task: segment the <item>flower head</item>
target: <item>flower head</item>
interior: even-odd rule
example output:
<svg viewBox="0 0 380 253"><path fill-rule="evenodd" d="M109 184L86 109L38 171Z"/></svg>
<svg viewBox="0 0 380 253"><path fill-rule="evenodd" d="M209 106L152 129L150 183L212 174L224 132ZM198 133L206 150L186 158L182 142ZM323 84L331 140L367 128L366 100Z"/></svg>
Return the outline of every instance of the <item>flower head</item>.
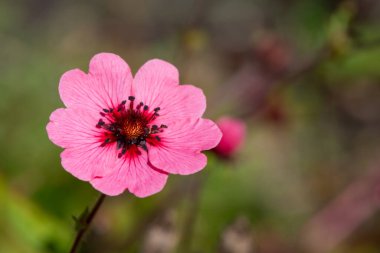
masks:
<svg viewBox="0 0 380 253"><path fill-rule="evenodd" d="M140 197L145 197L158 192L164 187L169 173L186 175L201 171L205 166L208 158L200 152L215 147L221 139L221 132L213 121L201 118L206 108L206 101L202 90L191 85L179 85L179 77L178 70L167 62L157 59L149 61L143 65L133 78L128 64L118 56L110 53L100 53L91 58L88 75L77 68L66 72L61 78L59 86L60 96L66 107L55 110L51 115L47 128L48 135L51 141L65 150L61 153L62 165L66 170L79 179L90 182L94 188L107 195L117 195L127 190Z"/></svg>
<svg viewBox="0 0 380 253"><path fill-rule="evenodd" d="M239 149L243 142L245 138L246 132L246 127L245 123L241 120L235 118L227 117L221 117L217 122L218 125L223 134L223 136L220 142L214 150L215 152L223 157L231 157Z"/></svg>

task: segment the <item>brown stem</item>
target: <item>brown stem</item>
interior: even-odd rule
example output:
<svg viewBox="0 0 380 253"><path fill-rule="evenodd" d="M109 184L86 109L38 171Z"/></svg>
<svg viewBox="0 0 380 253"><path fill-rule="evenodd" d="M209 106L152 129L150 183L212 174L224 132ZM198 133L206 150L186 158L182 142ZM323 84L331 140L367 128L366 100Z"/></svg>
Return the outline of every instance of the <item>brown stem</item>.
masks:
<svg viewBox="0 0 380 253"><path fill-rule="evenodd" d="M102 204L106 196L107 195L101 194L97 200L97 201L93 208L92 208L83 225L78 231L70 251L70 253L74 253L78 251L77 250L83 237L88 229L97 212Z"/></svg>

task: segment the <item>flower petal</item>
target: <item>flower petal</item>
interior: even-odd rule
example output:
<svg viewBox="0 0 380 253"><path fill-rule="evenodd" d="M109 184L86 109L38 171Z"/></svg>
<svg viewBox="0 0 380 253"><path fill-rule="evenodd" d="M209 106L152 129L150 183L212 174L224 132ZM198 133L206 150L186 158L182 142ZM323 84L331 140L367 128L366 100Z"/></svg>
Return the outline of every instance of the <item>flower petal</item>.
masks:
<svg viewBox="0 0 380 253"><path fill-rule="evenodd" d="M101 53L94 56L90 62L89 73L88 75L78 69L71 70L63 74L60 81L59 88L59 92L62 100L67 107L81 107L97 111L98 112L102 109L118 105L123 100L127 98L131 94L132 76L131 71L127 63L117 55L109 53Z"/></svg>
<svg viewBox="0 0 380 253"><path fill-rule="evenodd" d="M171 119L179 120L185 118L198 118L202 116L206 108L206 99L202 90L191 85L179 85L179 77L178 70L172 65L164 61L155 59L147 62L140 68L135 77L133 84L133 92L138 102L142 102L151 107L151 109L158 107L160 107L159 115L160 114L159 120L163 123Z"/></svg>
<svg viewBox="0 0 380 253"><path fill-rule="evenodd" d="M124 159L117 159L120 161L116 170L109 175L93 179L91 182L94 188L107 195L114 196L121 194L127 189L132 193L138 197L146 197L154 194L162 190L166 183L168 177L167 173L160 171L149 165L146 152L142 152L141 155L129 156Z"/></svg>
<svg viewBox="0 0 380 253"><path fill-rule="evenodd" d="M136 74L133 82L133 86L134 94L139 98L144 100L143 102L149 105L156 105L155 101L158 97L162 96L161 91L170 88L176 87L179 83L179 74L177 68L171 64L165 61L157 59L154 59L147 62L140 68Z"/></svg>
<svg viewBox="0 0 380 253"><path fill-rule="evenodd" d="M207 157L200 152L203 150L208 150L214 148L219 142L222 136L221 132L215 123L210 120L204 119L199 119L195 120L187 120L172 122L164 132L160 134L161 141L159 146L149 146L149 161L156 167L169 173L187 175L197 172L203 169L207 162Z"/></svg>
<svg viewBox="0 0 380 253"><path fill-rule="evenodd" d="M190 118L196 119L202 116L206 108L206 99L204 94L202 90L194 86L190 85L180 85L170 89L166 87L166 90L161 91L162 95L156 99L157 104L158 105L154 107L160 107L159 115L154 123L158 125L163 124L168 124L173 121L177 121L184 120Z"/></svg>
<svg viewBox="0 0 380 253"><path fill-rule="evenodd" d="M93 113L90 113L86 110L79 108L69 108L65 109L61 108L54 111L50 116L50 121L47 125L46 129L50 140L57 145L63 148L67 148L80 146L85 145L89 145L100 142L99 141L98 137L100 133L98 129L95 127L98 119L95 117Z"/></svg>
<svg viewBox="0 0 380 253"><path fill-rule="evenodd" d="M61 154L62 165L64 169L70 173L74 176L80 179L85 181L89 181L95 178L102 177L108 175L115 166L117 159L117 151L115 145L111 145L104 147L100 147L99 144L91 144L93 145L81 146L77 146L79 147L65 149Z"/></svg>
<svg viewBox="0 0 380 253"><path fill-rule="evenodd" d="M106 147L100 147L101 141L100 143L99 137L101 134L95 126L97 122L97 118L93 117L92 114L85 110L80 108L72 108L62 109L62 108L54 111L50 117L50 121L47 126L47 132L50 140L57 145L66 148L61 154L62 166L69 172L76 177L82 180L88 181L94 177L98 176L102 176L108 173L107 170L113 167L114 162L117 158L117 153L115 145L109 145Z"/></svg>

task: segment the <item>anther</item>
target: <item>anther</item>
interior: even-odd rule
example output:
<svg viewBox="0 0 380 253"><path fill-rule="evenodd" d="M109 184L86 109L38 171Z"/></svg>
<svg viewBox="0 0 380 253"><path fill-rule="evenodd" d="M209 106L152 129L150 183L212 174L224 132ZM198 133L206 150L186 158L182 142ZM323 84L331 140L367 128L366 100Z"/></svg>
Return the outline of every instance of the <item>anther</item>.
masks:
<svg viewBox="0 0 380 253"><path fill-rule="evenodd" d="M117 150L123 147L124 143L123 141L119 139L118 141L117 139Z"/></svg>
<svg viewBox="0 0 380 253"><path fill-rule="evenodd" d="M107 113L111 112L107 109L104 109L102 110L106 113Z"/></svg>
<svg viewBox="0 0 380 253"><path fill-rule="evenodd" d="M107 138L101 145L101 147L104 147L106 144L110 142L110 138Z"/></svg>
<svg viewBox="0 0 380 253"><path fill-rule="evenodd" d="M100 112L100 115L104 117L106 116L106 114L102 112Z"/></svg>
<svg viewBox="0 0 380 253"><path fill-rule="evenodd" d="M115 127L113 125L109 125L108 128L106 124L107 129L106 127L106 129L112 132L115 131Z"/></svg>
<svg viewBox="0 0 380 253"><path fill-rule="evenodd" d="M160 107L157 107L153 110L156 112L160 110Z"/></svg>
<svg viewBox="0 0 380 253"><path fill-rule="evenodd" d="M161 124L160 128L167 128L167 125Z"/></svg>
<svg viewBox="0 0 380 253"><path fill-rule="evenodd" d="M127 153L127 148L125 145L122 150L118 155L118 158L121 158L124 154L125 156L126 151Z"/></svg>
<svg viewBox="0 0 380 253"><path fill-rule="evenodd" d="M158 126L157 125L153 125L152 128L152 130L157 130L158 128Z"/></svg>
<svg viewBox="0 0 380 253"><path fill-rule="evenodd" d="M139 143L140 148L141 146L146 152L148 149L146 143L146 141L145 140L141 140Z"/></svg>
<svg viewBox="0 0 380 253"><path fill-rule="evenodd" d="M149 108L146 104L143 109L144 109L146 112Z"/></svg>
<svg viewBox="0 0 380 253"><path fill-rule="evenodd" d="M129 95L128 100L133 101L135 100L135 97L134 96L130 96Z"/></svg>
<svg viewBox="0 0 380 253"><path fill-rule="evenodd" d="M127 101L125 100L123 100L118 106L117 111L120 112L124 107Z"/></svg>
<svg viewBox="0 0 380 253"><path fill-rule="evenodd" d="M101 119L100 118L96 126L98 128L99 128L106 123Z"/></svg>
<svg viewBox="0 0 380 253"><path fill-rule="evenodd" d="M161 141L161 138L160 137L156 135L155 137L157 141Z"/></svg>

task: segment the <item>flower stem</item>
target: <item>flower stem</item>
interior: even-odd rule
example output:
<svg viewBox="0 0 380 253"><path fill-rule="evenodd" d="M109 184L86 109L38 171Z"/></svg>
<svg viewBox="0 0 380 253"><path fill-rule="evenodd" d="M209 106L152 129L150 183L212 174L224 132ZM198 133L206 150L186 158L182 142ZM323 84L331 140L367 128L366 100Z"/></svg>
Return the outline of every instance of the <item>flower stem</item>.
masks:
<svg viewBox="0 0 380 253"><path fill-rule="evenodd" d="M70 253L74 253L77 252L77 248L78 249L82 239L89 227L96 214L103 202L106 196L107 195L101 194L98 198L95 204L86 218L85 218L83 226L79 229L76 236L70 251Z"/></svg>
<svg viewBox="0 0 380 253"><path fill-rule="evenodd" d="M207 181L208 173L205 172L196 176L193 180L192 185L190 185L189 197L190 203L188 215L185 219L184 224L184 229L182 232L180 244L179 246L182 252L186 253L191 252L192 242L194 234L194 228L199 210L201 202L201 195L206 179Z"/></svg>

